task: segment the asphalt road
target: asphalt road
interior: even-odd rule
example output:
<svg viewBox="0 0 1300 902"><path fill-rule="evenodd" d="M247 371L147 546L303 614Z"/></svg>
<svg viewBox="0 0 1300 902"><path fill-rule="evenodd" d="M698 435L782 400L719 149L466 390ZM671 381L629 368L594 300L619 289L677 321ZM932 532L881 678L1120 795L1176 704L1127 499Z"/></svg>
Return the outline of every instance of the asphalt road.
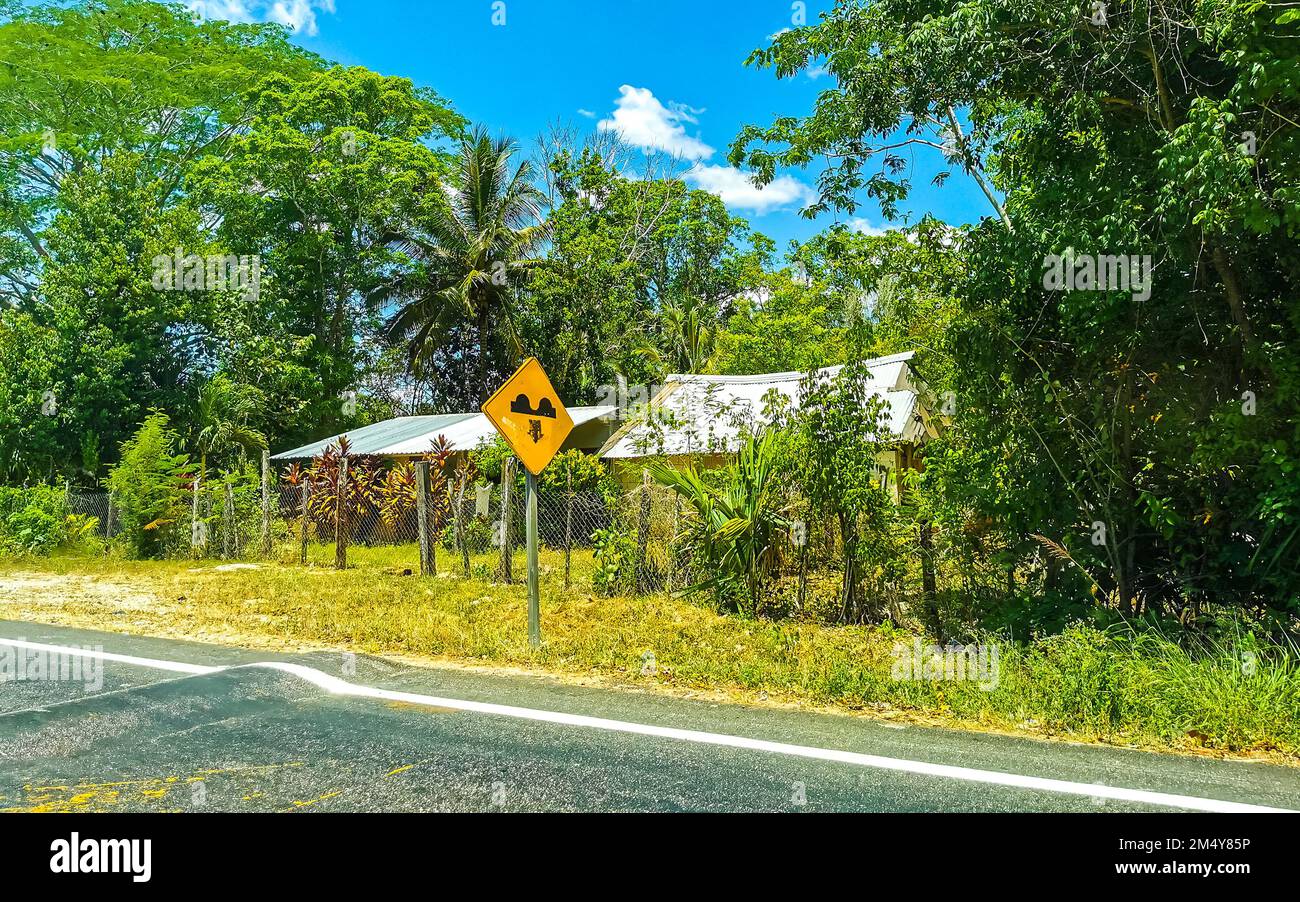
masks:
<svg viewBox="0 0 1300 902"><path fill-rule="evenodd" d="M34 660L41 645L90 649L80 672L0 682L0 811L1130 811L1215 810L1247 805L1300 811L1300 770L1269 764L1222 761L879 723L860 718L683 700L655 694L580 688L547 679L406 666L392 661L331 653L285 656L215 646L0 621L0 661Z"/></svg>

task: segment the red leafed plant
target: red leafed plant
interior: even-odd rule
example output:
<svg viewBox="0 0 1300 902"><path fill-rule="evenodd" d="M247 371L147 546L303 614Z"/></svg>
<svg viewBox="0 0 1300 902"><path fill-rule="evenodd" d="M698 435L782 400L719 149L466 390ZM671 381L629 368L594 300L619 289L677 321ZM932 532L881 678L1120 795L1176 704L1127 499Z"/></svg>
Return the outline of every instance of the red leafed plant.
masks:
<svg viewBox="0 0 1300 902"><path fill-rule="evenodd" d="M339 486L342 461L347 459L347 480L342 500L344 511L350 523L355 524L377 511L379 503L378 485L382 478L378 463L374 457L352 454L350 442L346 435L340 437L338 444L329 446L305 469L291 468L285 479L291 484L299 485L306 481L309 487L308 514L318 527L328 530L333 528L340 503Z"/></svg>
<svg viewBox="0 0 1300 902"><path fill-rule="evenodd" d="M399 461L386 468L373 456L352 454L348 437L341 436L337 445L330 445L305 468L294 462L282 478L290 486L309 486L308 514L317 527L327 532L333 529L338 505L338 485L342 459L348 459L348 469L345 510L355 530L359 524L380 521L397 537L413 538L417 529L416 460ZM453 501L463 498L465 487L477 476L477 468L467 458L457 467L456 453L444 435L439 435L433 442L430 450L418 460L430 463L429 520L436 536L451 518Z"/></svg>

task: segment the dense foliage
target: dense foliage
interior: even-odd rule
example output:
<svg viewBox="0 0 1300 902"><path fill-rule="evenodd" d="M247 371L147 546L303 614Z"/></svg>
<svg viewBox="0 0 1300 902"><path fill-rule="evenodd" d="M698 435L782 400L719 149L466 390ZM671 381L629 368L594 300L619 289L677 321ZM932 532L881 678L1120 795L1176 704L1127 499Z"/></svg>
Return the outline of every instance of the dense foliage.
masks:
<svg viewBox="0 0 1300 902"><path fill-rule="evenodd" d="M862 423L863 399L850 378L806 385L806 407L720 475L657 469L697 516L686 535L728 606L754 612L791 516L833 525L841 564L836 612L841 620L915 618L942 636L992 627L1051 632L1080 617L1136 617L1213 627L1225 614L1292 631L1300 611L1300 73L1296 10L1259 0L1186 0L1088 5L1058 0L839 0L818 22L780 32L749 63L790 78L817 66L831 76L811 111L742 128L730 158L768 182L788 167L822 166L810 215L875 203L892 220L909 205L912 152L938 154L988 198L989 216L960 229L927 217L877 236L834 225L782 252L716 198L603 134L544 136L537 153L468 123L437 93L363 68L334 66L292 45L280 27L197 21L179 4L81 0L47 6L0 2L0 482L113 484L135 552L157 555L172 533L178 483L195 471L217 492L244 483L256 449L296 445L392 415L472 410L525 353L539 356L566 403L610 401L609 385L653 386L675 371L744 374L811 369L909 350L945 429L924 448L924 469L890 486L878 470L889 442ZM348 487L357 510L392 519L409 510L412 472L355 459ZM591 460L567 454L543 479L548 489L614 493L609 475ZM323 528L331 518L331 460L316 462L313 514ZM609 586L627 578L626 543L611 533L600 545ZM499 481L505 452L496 444L473 455L482 478ZM50 523L24 506L14 527L40 545Z"/></svg>
<svg viewBox="0 0 1300 902"><path fill-rule="evenodd" d="M946 254L961 265L933 267L933 290L953 303L932 311L912 307L906 328L881 342L914 339L934 314L942 319L934 361L947 368L931 385L954 393L953 428L928 456L924 490L954 556L995 561L1006 576L1005 602L1026 589L1045 602L1017 615L1041 626L1054 615L1056 593L1078 598L1087 588L1112 611L1195 619L1208 607L1228 605L1279 624L1300 613L1300 577L1293 544L1300 529L1300 482L1296 480L1300 258L1300 84L1295 12L1253 0L1199 0L1105 5L1101 13L1061 0L840 0L819 24L783 33L751 60L788 77L817 62L836 78L809 116L745 128L731 154L771 178L777 166L829 159L816 209L852 210L864 193L892 214L911 190L902 147L932 145L987 190L993 215L953 240ZM1151 271L1145 290L1122 290L1096 280L1055 287L1045 277L1051 255L1091 258L1149 255Z"/></svg>

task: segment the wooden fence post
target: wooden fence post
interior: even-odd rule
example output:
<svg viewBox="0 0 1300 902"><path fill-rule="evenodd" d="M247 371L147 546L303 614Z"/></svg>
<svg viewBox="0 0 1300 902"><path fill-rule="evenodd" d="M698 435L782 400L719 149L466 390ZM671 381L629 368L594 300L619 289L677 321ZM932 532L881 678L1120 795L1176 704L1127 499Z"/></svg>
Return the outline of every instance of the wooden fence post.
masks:
<svg viewBox="0 0 1300 902"><path fill-rule="evenodd" d="M309 517L309 499L310 493L309 482L304 478L300 488L301 501L300 548L300 562L304 567L307 563L310 524Z"/></svg>
<svg viewBox="0 0 1300 902"><path fill-rule="evenodd" d="M799 578L796 605L799 610L803 609L806 595L807 579L808 548L811 543L811 538L806 522L804 528L803 542L799 549L800 553Z"/></svg>
<svg viewBox="0 0 1300 902"><path fill-rule="evenodd" d="M507 457L502 466L501 499L501 513L502 517L500 562L498 568L498 578L506 583L512 583L512 564L513 544L511 532L512 494L511 490L513 473L513 457Z"/></svg>
<svg viewBox="0 0 1300 902"><path fill-rule="evenodd" d="M271 494L270 490L271 468L269 449L263 449L261 457L262 469L262 512L261 535L262 553L264 557L269 558L271 554Z"/></svg>
<svg viewBox="0 0 1300 902"><path fill-rule="evenodd" d="M235 510L232 486L227 476L224 486L224 497L225 503L223 513L224 528L223 533L223 555L228 559L238 555L238 538L235 532Z"/></svg>
<svg viewBox="0 0 1300 902"><path fill-rule="evenodd" d="M671 533L669 544L668 562L669 570L667 580L669 592L676 590L678 580L678 557L675 545L679 530L681 507L680 496L673 492L674 503Z"/></svg>
<svg viewBox="0 0 1300 902"><path fill-rule="evenodd" d="M202 474L196 473L192 486L192 518L191 541L192 554L196 558L200 557L206 543L201 535L200 528L200 502L202 483Z"/></svg>
<svg viewBox="0 0 1300 902"><path fill-rule="evenodd" d="M564 543L565 554L564 563L564 589L570 588L571 566L572 531L573 502L574 498L573 489L573 476L571 468L568 474L568 490L566 500L565 536Z"/></svg>
<svg viewBox="0 0 1300 902"><path fill-rule="evenodd" d="M933 525L928 519L919 524L919 533L918 542L920 551L922 575L922 584L924 605L936 638L941 644L944 640L943 621L938 608L936 578L933 549Z"/></svg>
<svg viewBox="0 0 1300 902"><path fill-rule="evenodd" d="M458 488L455 500L455 520L456 540L461 553L464 578L468 579L470 575L470 558L467 538L464 527L463 518L464 497L468 481L467 473L461 472L458 481Z"/></svg>
<svg viewBox="0 0 1300 902"><path fill-rule="evenodd" d="M347 548L350 526L348 521L347 508L348 461L347 457L340 457L336 501L335 529L336 535L336 552L335 569L340 570L345 570L347 566Z"/></svg>
<svg viewBox="0 0 1300 902"><path fill-rule="evenodd" d="M637 558L634 579L636 590L638 594L647 590L649 581L648 566L648 546L651 506L651 477L648 470L643 470L643 479L641 493L637 539Z"/></svg>
<svg viewBox="0 0 1300 902"><path fill-rule="evenodd" d="M429 525L429 477L430 465L428 461L420 461L415 464L417 527L419 549L420 571L422 576L436 575L432 555L431 541Z"/></svg>

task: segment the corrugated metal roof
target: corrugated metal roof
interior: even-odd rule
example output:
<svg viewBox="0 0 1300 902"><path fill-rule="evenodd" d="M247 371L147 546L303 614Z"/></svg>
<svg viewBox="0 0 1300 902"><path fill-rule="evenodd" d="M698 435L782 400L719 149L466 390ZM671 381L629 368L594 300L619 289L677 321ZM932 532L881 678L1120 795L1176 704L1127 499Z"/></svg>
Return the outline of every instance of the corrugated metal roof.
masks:
<svg viewBox="0 0 1300 902"><path fill-rule="evenodd" d="M273 456L272 460L297 460L313 458L323 452L326 447L337 443L342 435L348 436L354 454L382 456L416 456L430 452L434 440L440 435L446 438L452 450L467 451L478 447L495 433L495 429L483 413L460 413L443 415L403 417L387 420L326 438ZM616 416L618 407L606 406L574 407L568 409L576 427L597 418Z"/></svg>
<svg viewBox="0 0 1300 902"><path fill-rule="evenodd" d="M651 422L632 422L616 433L600 452L605 459L633 458L654 455L677 455L736 451L741 430L766 423L763 398L772 390L784 396L795 409L799 402L799 387L806 374L800 371L746 376L670 375L664 388L651 403L662 413ZM914 356L909 352L865 361L870 373L866 390L887 404L886 423L894 440L915 441L927 434L919 397L922 387L915 379L907 362ZM840 373L842 365L817 371L830 377Z"/></svg>
<svg viewBox="0 0 1300 902"><path fill-rule="evenodd" d="M355 454L382 455L389 446L425 436L433 437L456 425L479 415L462 413L445 415L400 417L361 427L286 451L272 456L274 460L312 458L323 452L328 445L337 444L341 435L346 434ZM429 450L426 442L422 450Z"/></svg>

